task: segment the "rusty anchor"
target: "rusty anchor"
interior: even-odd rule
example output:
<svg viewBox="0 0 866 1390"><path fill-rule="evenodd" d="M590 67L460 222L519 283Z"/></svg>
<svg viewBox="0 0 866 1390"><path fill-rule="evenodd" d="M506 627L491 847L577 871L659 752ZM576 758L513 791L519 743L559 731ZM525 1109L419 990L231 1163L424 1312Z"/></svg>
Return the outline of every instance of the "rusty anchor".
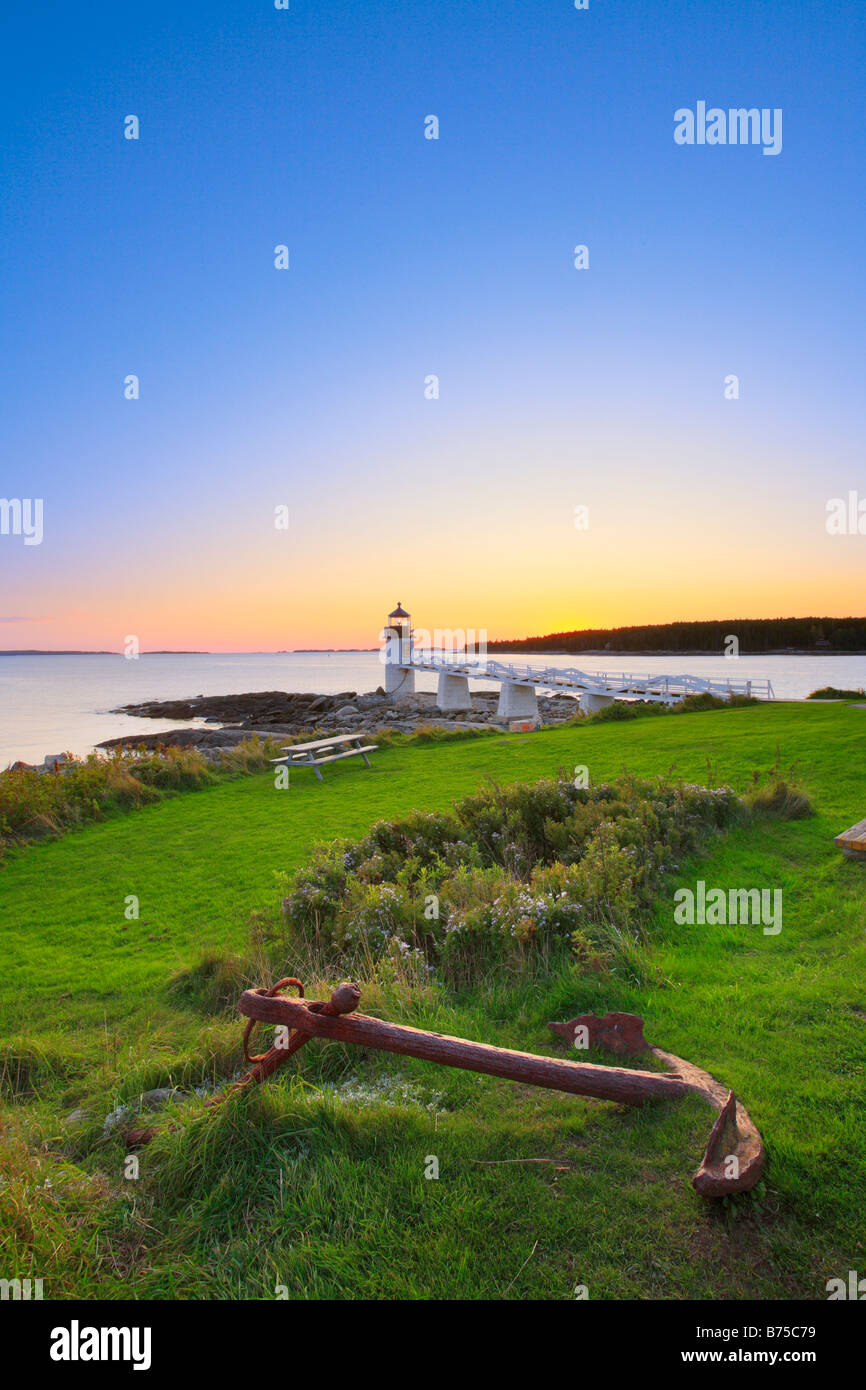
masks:
<svg viewBox="0 0 866 1390"><path fill-rule="evenodd" d="M559 1036L588 1048L603 1048L622 1056L650 1055L665 1064L664 1071L649 1071L556 1059L507 1049L396 1024L357 1013L361 992L357 984L341 983L326 1003L305 1000L300 980L286 977L270 988L244 991L237 1007L248 1020L244 1035L244 1052L252 1067L231 1089L236 1090L266 1079L313 1037L321 1037L501 1077L525 1084L637 1106L649 1101L697 1095L718 1112L701 1163L691 1182L699 1195L721 1197L753 1188L765 1169L765 1152L761 1136L746 1110L730 1090L700 1068L645 1042L641 1017L624 1013L608 1013L602 1019L590 1014L547 1025ZM257 1021L290 1030L283 1041L257 1057L248 1052L249 1037ZM291 985L301 997L287 998L280 991Z"/></svg>

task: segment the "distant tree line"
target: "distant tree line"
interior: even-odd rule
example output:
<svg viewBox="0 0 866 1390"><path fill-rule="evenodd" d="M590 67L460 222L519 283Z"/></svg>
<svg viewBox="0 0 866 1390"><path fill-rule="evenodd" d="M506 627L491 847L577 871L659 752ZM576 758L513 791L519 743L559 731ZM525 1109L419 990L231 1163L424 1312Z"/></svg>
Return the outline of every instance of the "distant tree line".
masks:
<svg viewBox="0 0 866 1390"><path fill-rule="evenodd" d="M762 653L785 648L815 650L866 651L866 618L837 618L806 617L802 618L742 619L684 622L603 629L584 629L487 643L487 651L513 650L578 652L601 649L626 652L659 651L683 652L700 651L724 653L730 636L737 637L740 653Z"/></svg>

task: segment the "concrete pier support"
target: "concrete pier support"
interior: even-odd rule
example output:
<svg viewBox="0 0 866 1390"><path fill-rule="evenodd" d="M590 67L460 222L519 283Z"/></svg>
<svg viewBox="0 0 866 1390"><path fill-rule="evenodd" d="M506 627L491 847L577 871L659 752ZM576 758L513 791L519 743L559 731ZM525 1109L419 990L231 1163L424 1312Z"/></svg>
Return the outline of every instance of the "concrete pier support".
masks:
<svg viewBox="0 0 866 1390"><path fill-rule="evenodd" d="M589 715L613 703L615 696L587 691L581 691L579 698L579 709L582 714Z"/></svg>
<svg viewBox="0 0 866 1390"><path fill-rule="evenodd" d="M401 667L386 661L385 670L385 689L388 694L401 695L415 694L415 670L411 667Z"/></svg>
<svg viewBox="0 0 866 1390"><path fill-rule="evenodd" d="M468 677L440 671L438 679L437 696L437 706L444 711L462 711L471 709L471 700Z"/></svg>
<svg viewBox="0 0 866 1390"><path fill-rule="evenodd" d="M516 684L510 681L502 680L496 716L510 719L525 718L539 718L539 714L536 693L534 687Z"/></svg>

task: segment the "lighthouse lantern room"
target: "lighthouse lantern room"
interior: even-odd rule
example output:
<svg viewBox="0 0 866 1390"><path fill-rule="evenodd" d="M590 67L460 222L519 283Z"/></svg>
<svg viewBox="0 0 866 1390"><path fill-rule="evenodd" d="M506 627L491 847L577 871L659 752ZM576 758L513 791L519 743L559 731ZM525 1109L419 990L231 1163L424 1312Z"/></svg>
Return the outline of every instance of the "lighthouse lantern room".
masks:
<svg viewBox="0 0 866 1390"><path fill-rule="evenodd" d="M384 659L386 667L385 691L394 694L414 694L415 673L412 664L413 638L411 626L411 617L398 601L397 607L388 615L384 630Z"/></svg>

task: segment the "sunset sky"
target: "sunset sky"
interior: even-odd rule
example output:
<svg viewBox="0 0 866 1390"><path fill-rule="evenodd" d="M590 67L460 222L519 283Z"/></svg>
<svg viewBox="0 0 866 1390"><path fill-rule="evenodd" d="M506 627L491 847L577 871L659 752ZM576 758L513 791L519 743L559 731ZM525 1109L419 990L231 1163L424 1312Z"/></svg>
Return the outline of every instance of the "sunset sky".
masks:
<svg viewBox="0 0 866 1390"><path fill-rule="evenodd" d="M419 626L486 629L491 639L572 628L715 617L864 613L865 535L827 535L827 501L866 488L864 453L863 69L866 11L861 3L591 0L586 12L567 1L293 0L287 12L264 0L23 7L4 23L0 180L3 199L0 497L44 499L43 543L0 534L0 648L110 648L135 633L143 648L242 650L375 645L384 616L400 598ZM783 108L783 151L769 158L757 146L677 146L673 112L702 100L715 107ZM589 269L574 269L574 245L589 246ZM274 269L274 247L289 246L290 269ZM140 139L124 139L126 115L140 117ZM124 399L127 375L140 377L140 400ZM740 399L724 399L727 375L739 376ZM424 139L427 115L439 117L439 140ZM440 399L424 399L428 375L439 376ZM274 527L278 506L289 506L289 530ZM575 507L588 507L589 529L575 528Z"/></svg>

